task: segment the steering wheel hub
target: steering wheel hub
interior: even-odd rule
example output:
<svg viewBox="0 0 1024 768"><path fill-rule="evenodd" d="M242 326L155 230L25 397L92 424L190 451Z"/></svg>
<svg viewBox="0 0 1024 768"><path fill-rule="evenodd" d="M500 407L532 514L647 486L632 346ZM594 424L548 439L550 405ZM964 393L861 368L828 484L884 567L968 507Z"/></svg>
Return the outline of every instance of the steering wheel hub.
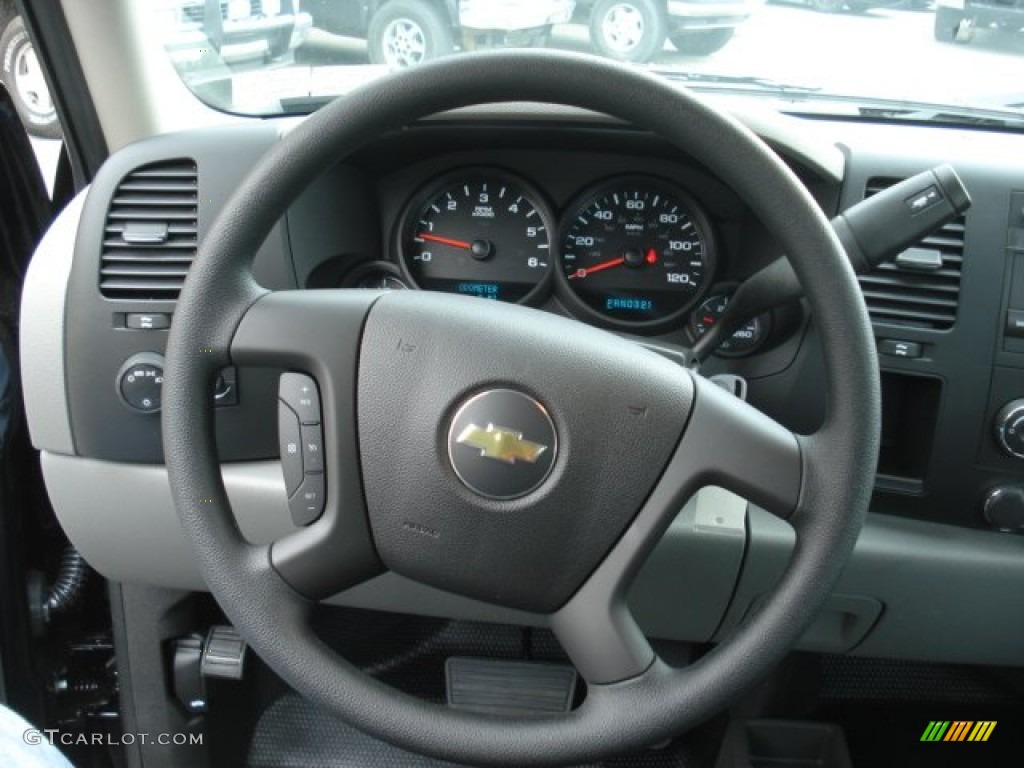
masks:
<svg viewBox="0 0 1024 768"><path fill-rule="evenodd" d="M389 569L441 589L522 609L549 613L564 604L623 532L655 484L683 432L693 395L692 375L669 361L597 330L521 307L427 292L384 293L373 305L363 330L357 402L363 479L369 520L378 554Z"/></svg>
<svg viewBox="0 0 1024 768"><path fill-rule="evenodd" d="M517 390L505 389L489 389L473 396L460 407L451 421L447 437L448 456L453 470L466 487L488 499L509 500L522 497L537 489L549 475L558 455L558 443L556 430L547 411L537 400Z"/></svg>

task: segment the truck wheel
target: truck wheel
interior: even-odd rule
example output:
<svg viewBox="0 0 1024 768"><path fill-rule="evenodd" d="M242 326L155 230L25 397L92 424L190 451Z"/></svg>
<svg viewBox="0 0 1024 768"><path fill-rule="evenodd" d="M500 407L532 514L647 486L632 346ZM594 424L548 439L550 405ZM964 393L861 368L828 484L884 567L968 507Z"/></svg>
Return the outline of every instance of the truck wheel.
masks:
<svg viewBox="0 0 1024 768"><path fill-rule="evenodd" d="M0 38L0 78L10 95L24 126L30 134L44 138L56 139L61 137L61 131L54 104L43 75L42 68L21 18L17 16L7 24Z"/></svg>
<svg viewBox="0 0 1024 768"><path fill-rule="evenodd" d="M591 13L590 28L591 41L596 51L603 56L627 62L646 62L662 50L667 34L667 24L663 4L650 0L598 0Z"/></svg>
<svg viewBox="0 0 1024 768"><path fill-rule="evenodd" d="M370 60L376 64L384 64L392 68L402 68L416 65L435 58L449 54L454 50L453 34L449 22L435 6L423 0L392 0L381 7L371 20L368 32L368 44Z"/></svg>
<svg viewBox="0 0 1024 768"><path fill-rule="evenodd" d="M735 28L722 28L718 29L689 31L685 30L677 30L669 34L670 38L677 51L684 54L699 55L709 55L721 49L731 40L735 32Z"/></svg>
<svg viewBox="0 0 1024 768"><path fill-rule="evenodd" d="M935 10L934 36L937 41L944 42L953 42L957 41L960 35L961 26L965 20L964 14L960 11L956 9L939 6Z"/></svg>

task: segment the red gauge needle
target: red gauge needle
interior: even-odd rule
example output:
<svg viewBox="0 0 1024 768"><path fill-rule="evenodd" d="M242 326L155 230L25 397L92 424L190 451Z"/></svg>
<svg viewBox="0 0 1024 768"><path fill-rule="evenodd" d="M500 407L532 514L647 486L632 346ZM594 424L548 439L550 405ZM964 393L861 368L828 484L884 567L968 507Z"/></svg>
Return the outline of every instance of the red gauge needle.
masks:
<svg viewBox="0 0 1024 768"><path fill-rule="evenodd" d="M580 278L586 277L593 273L618 266L625 263L625 257L618 258L609 260L601 263L589 268L582 268L577 270L569 276L569 279Z"/></svg>
<svg viewBox="0 0 1024 768"><path fill-rule="evenodd" d="M470 242L448 238L427 233L421 233L416 236L421 239L447 245L458 248L469 250L473 246Z"/></svg>

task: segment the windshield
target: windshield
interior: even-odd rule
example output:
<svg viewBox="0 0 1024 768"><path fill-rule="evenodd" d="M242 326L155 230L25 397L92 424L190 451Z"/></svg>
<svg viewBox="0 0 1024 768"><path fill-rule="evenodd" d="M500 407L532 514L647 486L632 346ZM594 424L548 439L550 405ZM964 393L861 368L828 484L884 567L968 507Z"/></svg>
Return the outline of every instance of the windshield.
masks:
<svg viewBox="0 0 1024 768"><path fill-rule="evenodd" d="M148 0L157 4L157 12L146 17L156 22L165 49L183 80L207 104L229 112L256 116L306 112L370 79L442 56L468 56L485 49L541 47L593 53L635 64L698 89L776 99L790 112L1014 126L1024 118L1024 0L807 0L766 4L760 0L384 0L370 3L344 0Z"/></svg>

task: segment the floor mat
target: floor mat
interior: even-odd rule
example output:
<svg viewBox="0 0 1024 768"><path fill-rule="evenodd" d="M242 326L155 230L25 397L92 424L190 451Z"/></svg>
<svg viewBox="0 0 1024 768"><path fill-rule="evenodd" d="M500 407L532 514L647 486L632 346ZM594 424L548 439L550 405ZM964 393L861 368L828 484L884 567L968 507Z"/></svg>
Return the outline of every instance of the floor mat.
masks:
<svg viewBox="0 0 1024 768"><path fill-rule="evenodd" d="M280 698L264 712L256 728L247 763L250 768L457 768L454 764L436 760L407 752L375 739L351 727L294 693L289 693ZM674 744L664 749L646 751L637 755L618 758L580 768L701 768L708 763L700 759L684 744Z"/></svg>
<svg viewBox="0 0 1024 768"><path fill-rule="evenodd" d="M865 659L850 657L823 657L821 672L821 707L817 717L843 724L854 767L923 766L930 768L1000 768L1021 765L1024 752L1024 709L1019 692L1007 683L1013 672L963 665L930 664L899 660ZM994 723L985 742L955 741L957 722L973 724L959 730L969 735L978 722ZM930 729L954 737L949 740L924 740ZM945 729L934 723L948 723Z"/></svg>

